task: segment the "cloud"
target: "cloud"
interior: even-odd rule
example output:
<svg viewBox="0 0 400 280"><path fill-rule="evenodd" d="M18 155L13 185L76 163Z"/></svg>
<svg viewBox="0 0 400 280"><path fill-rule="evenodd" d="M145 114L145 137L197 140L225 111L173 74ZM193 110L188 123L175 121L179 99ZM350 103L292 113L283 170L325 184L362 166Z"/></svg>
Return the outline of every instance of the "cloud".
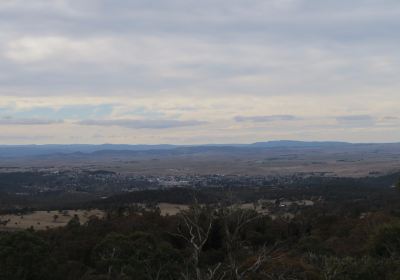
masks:
<svg viewBox="0 0 400 280"><path fill-rule="evenodd" d="M352 122L365 121L369 121L373 120L373 117L369 115L346 115L344 116L340 116L336 117L336 120L340 122Z"/></svg>
<svg viewBox="0 0 400 280"><path fill-rule="evenodd" d="M336 117L336 120L339 125L356 126L372 126L375 124L375 120L372 116L368 115L346 115L344 116L340 116Z"/></svg>
<svg viewBox="0 0 400 280"><path fill-rule="evenodd" d="M101 104L97 105L83 104L74 104L57 106L53 104L53 107L40 105L30 104L22 104L14 102L13 104L6 106L0 108L0 115L7 116L14 119L81 119L88 118L103 117L108 116L112 114L114 108L112 104Z"/></svg>
<svg viewBox="0 0 400 280"><path fill-rule="evenodd" d="M382 119L385 120L391 121L394 120L399 120L400 118L395 116L386 116Z"/></svg>
<svg viewBox="0 0 400 280"><path fill-rule="evenodd" d="M34 37L30 36L8 41L4 55L6 58L19 64L28 64L44 62L54 62L55 66L61 63L104 63L104 58L108 59L108 63L113 57L113 51L119 50L114 46L118 44L118 41L106 37L84 38L77 39L60 36L40 36Z"/></svg>
<svg viewBox="0 0 400 280"><path fill-rule="evenodd" d="M266 122L285 121L290 121L295 120L298 118L296 116L290 115L265 115L263 116L237 116L233 119L237 122Z"/></svg>
<svg viewBox="0 0 400 280"><path fill-rule="evenodd" d="M111 4L107 1L45 0L29 1L18 0L0 4L0 48L0 73L1 91L9 90L19 95L24 95L23 89L34 91L36 95L86 94L91 96L112 95L136 96L140 94L159 95L169 93L189 94L198 89L199 94L216 95L248 94L255 95L338 94L343 95L354 89L378 88L385 84L398 85L399 57L396 47L399 43L397 34L400 6L399 2L389 1L380 4L370 0L361 5L342 0L320 3L314 0L273 0L269 1L257 0L246 3L236 0L227 2L221 1L157 1L157 6L151 1L122 1L117 4Z"/></svg>
<svg viewBox="0 0 400 280"><path fill-rule="evenodd" d="M353 127L370 129L357 140L383 138L397 140L400 136L395 128L396 120L384 119L384 116L397 116L400 103L400 55L398 51L400 20L400 2L396 0L379 1L313 0L253 0L249 1L181 0L155 1L141 0L112 2L104 0L9 0L0 2L0 117L11 116L16 122L63 119L53 141L66 142L76 135L87 142L99 140L92 136L98 133L111 142L124 141L128 142L211 141L237 139L244 142L262 141L266 138L313 138L324 137L339 140L355 140ZM31 133L28 127L2 123L3 133ZM128 127L139 128L148 127L166 127L155 135L144 130L139 131L122 129ZM383 123L387 124L385 133L379 133ZM259 126L268 126L268 134L263 130ZM201 124L189 120L205 120ZM87 125L72 125L81 122ZM281 115L288 111L292 115Z"/></svg>
<svg viewBox="0 0 400 280"><path fill-rule="evenodd" d="M65 121L61 120L56 120L36 119L20 119L6 118L2 118L4 119L0 119L0 125L14 126L15 125L29 125L27 126L36 125L44 125L57 124L61 124Z"/></svg>
<svg viewBox="0 0 400 280"><path fill-rule="evenodd" d="M206 122L194 120L185 120L187 121L179 120L170 120L166 119L154 120L143 120L121 119L116 120L84 120L77 123L81 125L94 126L117 126L134 129L161 129L176 128L192 126L197 126L201 125L206 124Z"/></svg>

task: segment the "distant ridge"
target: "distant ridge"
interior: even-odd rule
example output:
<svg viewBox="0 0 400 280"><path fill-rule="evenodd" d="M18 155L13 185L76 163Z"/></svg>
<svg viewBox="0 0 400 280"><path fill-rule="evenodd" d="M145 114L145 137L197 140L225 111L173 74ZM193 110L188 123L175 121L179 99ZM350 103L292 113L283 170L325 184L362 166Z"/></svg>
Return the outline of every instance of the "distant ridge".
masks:
<svg viewBox="0 0 400 280"><path fill-rule="evenodd" d="M172 149L178 147L174 145L163 144L157 145L140 145L118 144L104 144L100 145L82 144L61 145L55 144L47 144L45 145L0 145L0 157L13 157L36 156L42 155L61 154L84 153L91 153L101 151L124 151L122 150L134 151L165 150Z"/></svg>
<svg viewBox="0 0 400 280"><path fill-rule="evenodd" d="M152 145L106 144L99 145L83 144L60 145L56 144L36 145L0 145L0 158L47 156L51 155L94 154L122 154L126 152L130 154L172 154L219 153L238 153L255 152L260 149L303 149L317 148L321 149L355 147L360 147L368 145L379 147L383 145L400 145L399 143L377 144L362 144L334 141L304 141L280 140L276 141L258 142L250 144L216 144L194 145L174 145L166 144Z"/></svg>
<svg viewBox="0 0 400 280"><path fill-rule="evenodd" d="M312 141L310 142L304 141L282 140L277 140L279 141L258 142L249 145L259 147L320 147L339 146L343 146L354 145L354 144L346 142L330 141Z"/></svg>

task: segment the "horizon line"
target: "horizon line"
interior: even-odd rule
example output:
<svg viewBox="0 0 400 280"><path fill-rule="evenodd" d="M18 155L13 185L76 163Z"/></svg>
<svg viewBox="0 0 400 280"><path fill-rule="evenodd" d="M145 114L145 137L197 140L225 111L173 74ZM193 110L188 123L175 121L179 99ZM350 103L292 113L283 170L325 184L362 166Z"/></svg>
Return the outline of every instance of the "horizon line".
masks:
<svg viewBox="0 0 400 280"><path fill-rule="evenodd" d="M222 145L227 146L252 145L262 143L277 143L281 142L304 143L330 143L353 144L399 144L400 141L386 142L373 141L363 142L356 142L336 140L288 140L283 139L279 140L271 140L251 142L241 143L210 143L210 142L194 144L182 144L162 143L154 144L132 143L101 143L97 144L93 143L58 143L28 144L1 144L0 142L0 147L10 147L33 146L101 146L108 145L115 146L119 145L130 146L203 146Z"/></svg>

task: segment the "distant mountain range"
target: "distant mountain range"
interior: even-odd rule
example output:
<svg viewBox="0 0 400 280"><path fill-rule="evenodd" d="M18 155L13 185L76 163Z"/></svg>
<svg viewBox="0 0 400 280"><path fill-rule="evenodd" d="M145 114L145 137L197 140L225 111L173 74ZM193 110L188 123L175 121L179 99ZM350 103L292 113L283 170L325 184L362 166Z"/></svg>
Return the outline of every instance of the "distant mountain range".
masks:
<svg viewBox="0 0 400 280"><path fill-rule="evenodd" d="M339 148L362 146L374 146L378 147L384 145L397 145L396 143L390 144L356 144L344 142L335 142L331 141L321 142L314 142L281 140L277 141L259 142L250 144L218 144L196 145L170 145L166 144L154 145L136 145L114 144L92 145L77 144L69 145L58 145L54 144L48 145L0 145L0 157L26 157L52 155L73 154L110 154L114 153L119 154L125 152L130 152L142 154L169 154L219 152L249 152L250 150L265 149L309 149L316 148L320 149Z"/></svg>

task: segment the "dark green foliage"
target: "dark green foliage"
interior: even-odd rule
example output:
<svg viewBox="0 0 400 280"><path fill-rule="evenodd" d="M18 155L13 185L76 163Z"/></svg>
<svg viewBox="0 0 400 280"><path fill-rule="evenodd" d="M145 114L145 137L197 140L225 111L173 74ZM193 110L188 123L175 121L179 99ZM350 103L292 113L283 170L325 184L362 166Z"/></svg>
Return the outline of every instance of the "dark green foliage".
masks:
<svg viewBox="0 0 400 280"><path fill-rule="evenodd" d="M75 227L79 227L80 225L80 220L78 215L74 215L74 217L68 222L67 227L73 228Z"/></svg>
<svg viewBox="0 0 400 280"><path fill-rule="evenodd" d="M322 277L322 279L339 280L374 280L378 279L383 280L387 279L390 280L397 280L400 276L400 268L399 270L400 261L395 259L378 258L374 258L366 256L359 258L348 257L340 258L334 256L320 255L309 255L307 261L314 265L318 272Z"/></svg>
<svg viewBox="0 0 400 280"><path fill-rule="evenodd" d="M49 248L46 242L35 234L27 231L11 234L2 234L0 237L0 280L40 280L51 279L50 269L52 265L49 256Z"/></svg>
<svg viewBox="0 0 400 280"><path fill-rule="evenodd" d="M380 257L400 257L400 222L390 224L386 224L379 228L376 233L372 237L369 245L370 247L371 254Z"/></svg>
<svg viewBox="0 0 400 280"><path fill-rule="evenodd" d="M280 209L279 204L272 204L277 212L292 211L296 218L290 219L278 216L272 217L260 215L255 210L232 206L226 198L227 189L223 188L194 191L187 189L160 190L155 192L147 191L129 194L122 200L106 200L107 214L105 219L93 218L83 225L76 216L63 228L39 232L32 231L0 233L0 280L153 280L176 280L186 276L188 280L206 279L233 280L295 279L302 280L396 280L400 279L400 252L399 191L388 187L394 183L390 176L391 184L382 189L373 186L377 179L371 178L357 179L313 178L309 180L311 187L270 189L266 188L244 188L230 189L233 201L251 202L257 199L278 199L282 197L294 200L308 199L312 197L316 204L312 207ZM168 200L192 201L195 194L201 202L178 216L162 216L155 203L164 197ZM196 233L196 228L185 227L184 215L194 220L207 234L206 243L195 253L190 233ZM143 198L151 206L151 210L129 203ZM214 269L216 278L206 278ZM362 182L362 188L351 184ZM261 255L262 262L254 267ZM197 261L192 260L194 256L198 257Z"/></svg>
<svg viewBox="0 0 400 280"><path fill-rule="evenodd" d="M156 239L152 235L140 232L136 232L129 235L124 235L113 233L106 237L94 248L93 255L93 261L95 265L102 274L106 274L113 279L150 279L173 277L179 269L180 258L178 252L167 243Z"/></svg>
<svg viewBox="0 0 400 280"><path fill-rule="evenodd" d="M283 279L282 275L291 279L372 280L379 279L395 280L400 278L400 224L383 213L371 215L364 219L345 219L329 216L313 219L313 215L299 218L291 221L273 220L267 217L258 217L254 211L237 209L213 210L209 208L202 208L198 222L205 228L209 220L206 215L212 215L212 226L206 244L199 252L199 263L192 263L193 249L187 241L181 239L175 234L178 227L182 225L178 216L162 217L157 212L123 215L104 220L94 219L82 226L75 217L65 228L40 232L31 231L0 234L0 280L69 280L182 279L182 274L192 279L196 279L196 267L205 278L210 269L218 268L216 275L224 280L239 279ZM244 273L255 264L262 248L266 249L267 254L259 267L253 271ZM237 268L239 274L243 273L244 277L238 278L233 268ZM364 234L374 224L375 229L369 234ZM350 224L352 229L344 234L342 228L348 229ZM310 226L302 227L309 218ZM386 224L378 223L386 220ZM352 247L361 247L356 250Z"/></svg>

